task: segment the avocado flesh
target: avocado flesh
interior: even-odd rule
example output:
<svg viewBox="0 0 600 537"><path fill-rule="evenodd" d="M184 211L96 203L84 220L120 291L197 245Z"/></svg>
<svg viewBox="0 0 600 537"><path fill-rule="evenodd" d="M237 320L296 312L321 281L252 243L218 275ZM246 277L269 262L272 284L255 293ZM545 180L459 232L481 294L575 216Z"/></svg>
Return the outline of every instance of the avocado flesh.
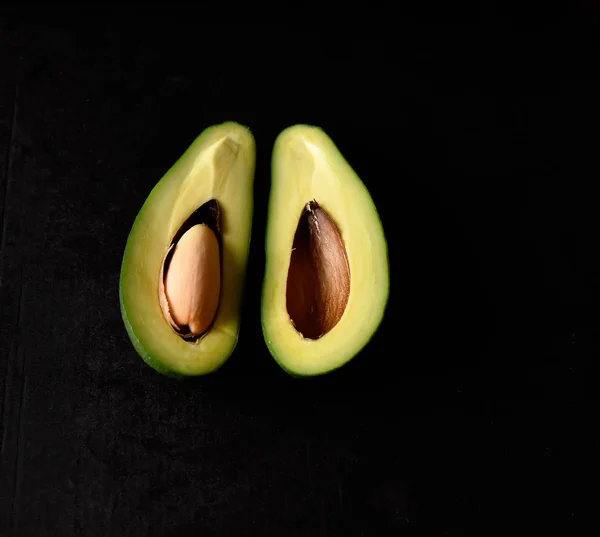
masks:
<svg viewBox="0 0 600 537"><path fill-rule="evenodd" d="M319 127L296 125L285 129L276 140L272 156L272 176L266 239L266 264L263 288L261 319L265 341L273 357L282 368L293 376L313 376L333 371L351 360L369 341L377 329L383 317L389 293L389 271L387 245L382 225L374 203L367 189L332 141ZM347 305L338 323L329 331L317 339L304 338L293 326L286 304L286 288L293 242L303 208L310 200L315 200L337 226L346 249L350 276L350 290Z"/></svg>
<svg viewBox="0 0 600 537"><path fill-rule="evenodd" d="M122 262L120 281L120 304L122 317L133 346L146 363L161 373L174 377L202 375L216 370L228 359L237 344L240 322L240 309L250 242L253 205L253 185L255 161L255 141L248 128L233 122L228 122L205 129L153 189L136 217L128 238ZM208 332L196 341L186 341L173 330L164 317L159 301L158 289L162 263L173 239L189 216L210 200L217 200L220 209L221 267L221 284L220 301L216 316Z"/></svg>

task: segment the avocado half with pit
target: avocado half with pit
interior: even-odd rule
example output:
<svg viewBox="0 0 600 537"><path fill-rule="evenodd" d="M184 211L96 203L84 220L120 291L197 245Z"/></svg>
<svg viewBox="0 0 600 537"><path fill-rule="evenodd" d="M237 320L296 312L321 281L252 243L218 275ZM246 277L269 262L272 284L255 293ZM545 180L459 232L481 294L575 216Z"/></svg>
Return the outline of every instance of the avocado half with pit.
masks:
<svg viewBox="0 0 600 537"><path fill-rule="evenodd" d="M237 343L240 324L240 309L250 242L253 206L253 186L255 163L255 141L249 129L233 121L206 128L152 190L135 219L126 244L120 275L120 308L125 327L135 349L147 364L159 372L172 377L197 376L215 371L230 357Z"/></svg>
<svg viewBox="0 0 600 537"><path fill-rule="evenodd" d="M370 193L330 138L320 128L306 125L295 125L284 130L277 138L272 152L272 173L265 249L266 263L263 287L261 316L264 338L273 357L282 368L293 376L311 376L327 373L341 367L357 355L373 336L382 321L389 294L389 269L387 245L381 221Z"/></svg>

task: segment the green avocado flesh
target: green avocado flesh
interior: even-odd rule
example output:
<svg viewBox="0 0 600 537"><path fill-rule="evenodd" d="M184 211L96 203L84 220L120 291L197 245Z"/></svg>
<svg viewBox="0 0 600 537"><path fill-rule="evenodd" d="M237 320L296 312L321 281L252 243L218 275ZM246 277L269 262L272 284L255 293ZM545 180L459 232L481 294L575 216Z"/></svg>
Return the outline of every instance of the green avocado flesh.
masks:
<svg viewBox="0 0 600 537"><path fill-rule="evenodd" d="M237 343L240 324L240 309L250 242L253 206L253 186L255 163L255 141L249 129L232 121L206 128L152 190L135 219L128 238L122 262L120 280L120 308L125 327L135 349L145 362L160 373L174 377L203 375L216 370L229 358ZM163 261L172 244L192 225L205 222L214 230L220 242L221 283L218 308L209 330L197 339L185 339L173 329L166 319L159 301L159 286L163 273Z"/></svg>
<svg viewBox="0 0 600 537"><path fill-rule="evenodd" d="M276 140L272 156L272 174L265 248L266 262L262 300L261 319L265 341L274 359L285 371L294 376L312 376L330 372L346 364L368 343L381 323L389 295L389 271L387 245L379 215L368 190L328 136L319 127L296 125L285 129ZM332 309L339 312L330 322L317 322L313 319L332 317ZM305 256L303 261L294 260L294 256ZM346 285L349 272L349 293Z"/></svg>

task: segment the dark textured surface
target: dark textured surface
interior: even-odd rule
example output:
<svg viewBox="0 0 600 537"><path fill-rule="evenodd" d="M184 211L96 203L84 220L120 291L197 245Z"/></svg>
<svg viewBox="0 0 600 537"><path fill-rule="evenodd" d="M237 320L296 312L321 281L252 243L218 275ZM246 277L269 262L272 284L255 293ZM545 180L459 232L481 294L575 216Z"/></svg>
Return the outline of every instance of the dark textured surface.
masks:
<svg viewBox="0 0 600 537"><path fill-rule="evenodd" d="M591 4L577 16L526 34L506 19L466 26L419 25L413 20L399 22L393 37L372 39L345 32L336 37L268 27L258 29L201 24L164 16L140 21L133 11L110 23L87 16L74 21L55 11L6 10L0 18L0 201L2 224L0 255L0 536L335 536L511 534L524 527L530 535L576 535L596 507L600 442L597 429L600 274L597 240L600 218L597 208L599 99L597 10ZM146 367L130 345L119 314L118 281L121 258L130 225L152 187L202 128L231 118L251 127L258 145L253 239L239 348L218 374L184 383L166 379ZM271 145L279 131L296 121L322 125L367 184L380 212L389 240L392 289L386 318L375 338L349 366L323 378L296 380L282 372L268 354L260 330L259 305Z"/></svg>

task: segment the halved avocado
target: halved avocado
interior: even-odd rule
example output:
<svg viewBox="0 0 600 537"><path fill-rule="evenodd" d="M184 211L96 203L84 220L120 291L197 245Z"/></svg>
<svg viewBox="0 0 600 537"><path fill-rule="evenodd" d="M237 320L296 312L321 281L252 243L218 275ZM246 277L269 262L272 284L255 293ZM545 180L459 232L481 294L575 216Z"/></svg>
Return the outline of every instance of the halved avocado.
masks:
<svg viewBox="0 0 600 537"><path fill-rule="evenodd" d="M320 128L306 125L295 125L281 132L275 143L272 156L272 177L266 236L266 265L263 286L261 319L265 341L273 357L282 368L293 376L310 376L323 374L339 368L356 356L372 337L382 321L389 294L389 270L387 246L383 228L375 205L368 190L331 140Z"/></svg>
<svg viewBox="0 0 600 537"><path fill-rule="evenodd" d="M237 344L240 322L240 309L250 242L253 206L253 186L255 163L255 140L249 129L234 122L227 122L205 129L152 190L133 223L123 257L120 279L120 308L125 327L135 349L148 365L166 376L178 377L202 375L216 370L228 359ZM207 225L216 236L219 244L220 266L220 290L218 308L209 329L198 337L190 337L184 327L178 331L167 321L161 305L160 290L172 250L184 233L197 224Z"/></svg>

